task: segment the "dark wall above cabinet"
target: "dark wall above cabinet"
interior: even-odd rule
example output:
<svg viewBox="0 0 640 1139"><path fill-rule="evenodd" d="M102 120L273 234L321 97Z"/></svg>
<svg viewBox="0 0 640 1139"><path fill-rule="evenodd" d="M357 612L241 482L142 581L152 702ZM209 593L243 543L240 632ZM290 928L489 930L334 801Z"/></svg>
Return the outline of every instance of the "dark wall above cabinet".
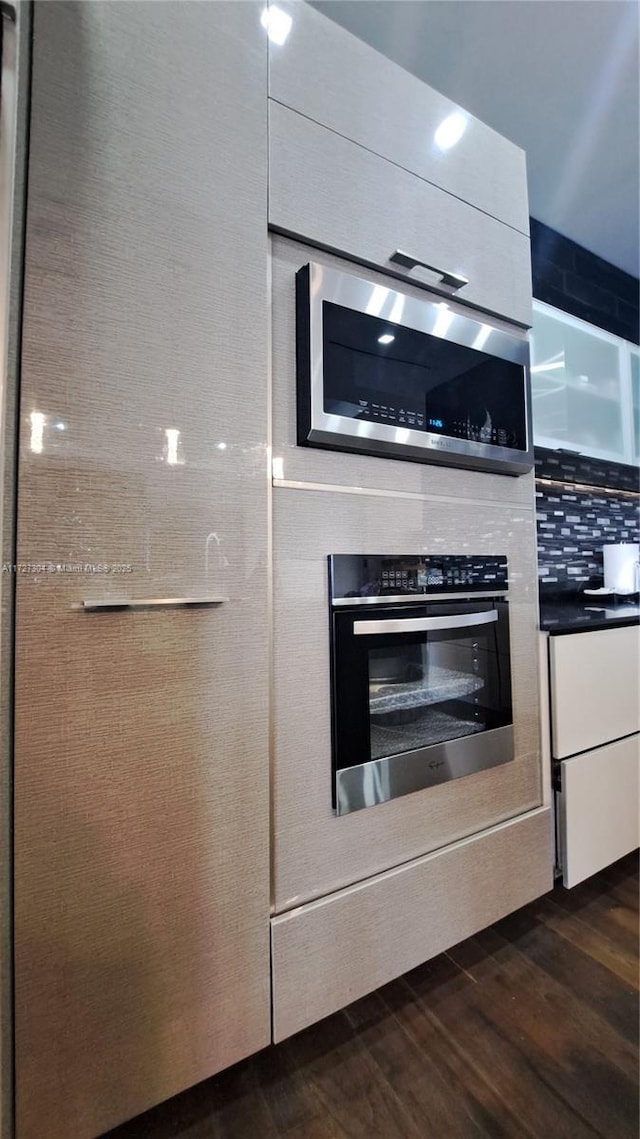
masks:
<svg viewBox="0 0 640 1139"><path fill-rule="evenodd" d="M640 281L540 222L530 218L533 297L538 299L634 343L640 343Z"/></svg>

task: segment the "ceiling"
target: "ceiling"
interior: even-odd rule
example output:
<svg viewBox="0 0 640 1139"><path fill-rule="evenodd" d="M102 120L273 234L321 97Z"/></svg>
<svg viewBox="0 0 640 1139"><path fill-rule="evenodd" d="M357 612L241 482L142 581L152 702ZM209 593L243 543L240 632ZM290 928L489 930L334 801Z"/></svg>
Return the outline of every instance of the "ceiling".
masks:
<svg viewBox="0 0 640 1139"><path fill-rule="evenodd" d="M635 0L325 0L312 5L526 150L531 215L627 272L639 277L639 170L639 6Z"/></svg>

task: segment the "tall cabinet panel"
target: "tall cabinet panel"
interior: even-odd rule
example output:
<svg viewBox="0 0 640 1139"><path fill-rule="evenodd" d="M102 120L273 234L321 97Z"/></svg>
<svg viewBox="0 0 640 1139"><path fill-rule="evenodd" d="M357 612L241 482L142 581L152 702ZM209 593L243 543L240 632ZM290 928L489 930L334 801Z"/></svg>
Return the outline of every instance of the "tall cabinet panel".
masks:
<svg viewBox="0 0 640 1139"><path fill-rule="evenodd" d="M264 1046L269 1040L268 909L266 314L266 45L257 4L124 4L44 3L35 5L19 464L15 764L15 1020L17 1139L87 1139ZM135 608L82 608L82 603L133 601L165 601Z"/></svg>
<svg viewBox="0 0 640 1139"><path fill-rule="evenodd" d="M30 22L30 5L20 5L15 16L7 4L0 15L0 532L2 571L0 575L0 1139L12 1139L13 1064L12 1059L12 956L11 915L12 873L11 839L13 724L13 692L12 673L15 576L11 568L15 560L15 510L17 391L19 373L24 212L23 208L28 117Z"/></svg>

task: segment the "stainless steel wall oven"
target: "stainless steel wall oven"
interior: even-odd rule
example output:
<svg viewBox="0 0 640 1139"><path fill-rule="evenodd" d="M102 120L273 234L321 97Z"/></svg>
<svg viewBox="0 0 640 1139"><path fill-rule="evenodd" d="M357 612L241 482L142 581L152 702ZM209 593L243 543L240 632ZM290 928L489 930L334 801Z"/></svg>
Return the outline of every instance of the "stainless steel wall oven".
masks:
<svg viewBox="0 0 640 1139"><path fill-rule="evenodd" d="M513 743L506 557L330 555L329 578L331 634L333 805L341 815L513 760Z"/></svg>
<svg viewBox="0 0 640 1139"><path fill-rule="evenodd" d="M448 302L418 298L311 262L297 273L298 444L520 475L533 468L528 371L529 352L527 340L452 309Z"/></svg>

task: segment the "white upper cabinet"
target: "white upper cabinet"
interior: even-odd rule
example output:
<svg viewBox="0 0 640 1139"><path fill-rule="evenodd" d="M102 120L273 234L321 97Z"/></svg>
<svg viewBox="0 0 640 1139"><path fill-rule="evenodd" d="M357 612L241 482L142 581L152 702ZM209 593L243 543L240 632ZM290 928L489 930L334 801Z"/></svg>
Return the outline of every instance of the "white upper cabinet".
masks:
<svg viewBox="0 0 640 1139"><path fill-rule="evenodd" d="M632 380L635 367L635 454L632 439L631 395L627 378L629 346L621 339L538 301L534 301L533 325L530 333L532 398L534 441L539 446L565 449L605 460L631 463L638 458L638 355L632 356Z"/></svg>
<svg viewBox="0 0 640 1139"><path fill-rule="evenodd" d="M279 14L270 31L269 56L269 94L272 99L450 193L528 236L529 228L525 151L305 3L277 0Z"/></svg>

